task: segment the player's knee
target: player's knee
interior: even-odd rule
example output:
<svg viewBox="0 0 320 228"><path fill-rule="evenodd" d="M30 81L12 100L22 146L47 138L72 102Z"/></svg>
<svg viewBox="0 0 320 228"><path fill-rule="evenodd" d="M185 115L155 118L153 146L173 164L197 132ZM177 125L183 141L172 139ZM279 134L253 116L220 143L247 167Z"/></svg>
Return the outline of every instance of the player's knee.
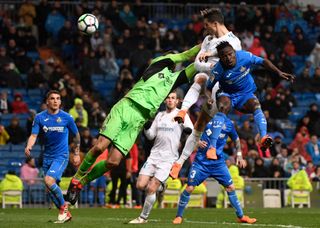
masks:
<svg viewBox="0 0 320 228"><path fill-rule="evenodd" d="M110 158L107 159L107 163L110 168L113 169L113 168L118 166L120 164L120 160L119 159L115 159L110 157Z"/></svg>
<svg viewBox="0 0 320 228"><path fill-rule="evenodd" d="M137 189L141 190L141 191L145 190L146 185L143 183L138 181L136 184Z"/></svg>
<svg viewBox="0 0 320 228"><path fill-rule="evenodd" d="M204 85L208 79L208 75L204 73L199 73L197 74L196 75L194 81L195 82L201 85Z"/></svg>
<svg viewBox="0 0 320 228"><path fill-rule="evenodd" d="M235 190L235 188L233 184L232 185L225 187L225 189L227 192L231 192Z"/></svg>
<svg viewBox="0 0 320 228"><path fill-rule="evenodd" d="M190 186L188 185L185 190L189 193L192 193L194 190L194 186Z"/></svg>
<svg viewBox="0 0 320 228"><path fill-rule="evenodd" d="M53 177L49 176L45 176L44 179L46 185L48 186L52 186L56 181Z"/></svg>

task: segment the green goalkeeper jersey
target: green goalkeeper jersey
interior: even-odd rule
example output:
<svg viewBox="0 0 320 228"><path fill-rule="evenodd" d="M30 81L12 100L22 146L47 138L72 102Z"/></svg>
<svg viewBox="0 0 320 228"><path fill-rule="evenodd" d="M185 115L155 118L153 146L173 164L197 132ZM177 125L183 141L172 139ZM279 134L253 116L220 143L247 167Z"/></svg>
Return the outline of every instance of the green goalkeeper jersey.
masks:
<svg viewBox="0 0 320 228"><path fill-rule="evenodd" d="M163 56L154 59L150 65L143 74L141 78L128 93L125 97L129 98L143 107L149 111L150 118L154 116L164 99L167 97L170 92L179 86L190 81L193 77L196 72L196 70L193 63L191 64L183 70L174 72L175 64L189 60L197 55L200 49L200 45L198 45L182 53L174 54L170 54Z"/></svg>

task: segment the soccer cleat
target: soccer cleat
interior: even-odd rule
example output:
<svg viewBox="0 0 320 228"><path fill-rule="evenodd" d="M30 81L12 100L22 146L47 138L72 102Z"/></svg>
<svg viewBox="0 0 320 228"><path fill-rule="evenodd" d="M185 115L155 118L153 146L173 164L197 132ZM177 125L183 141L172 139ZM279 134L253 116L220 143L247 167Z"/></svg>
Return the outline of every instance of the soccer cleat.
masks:
<svg viewBox="0 0 320 228"><path fill-rule="evenodd" d="M81 191L83 186L82 185L78 179L72 178L72 179L69 186L67 193L67 197L68 201L69 202L73 205L77 202L79 198L80 192Z"/></svg>
<svg viewBox="0 0 320 228"><path fill-rule="evenodd" d="M175 121L179 123L179 124L184 123L184 119L187 112L186 110L180 110L176 116L174 118Z"/></svg>
<svg viewBox="0 0 320 228"><path fill-rule="evenodd" d="M245 214L242 218L238 218L238 222L241 223L245 223L252 224L256 223L257 219L253 218L248 217L250 216L245 216Z"/></svg>
<svg viewBox="0 0 320 228"><path fill-rule="evenodd" d="M267 135L265 135L265 136L261 138L261 144L260 149L264 152L270 147L272 146L273 142L273 140L271 136Z"/></svg>
<svg viewBox="0 0 320 228"><path fill-rule="evenodd" d="M175 218L172 222L174 224L182 224L183 219L181 219L183 218L178 216L176 217Z"/></svg>
<svg viewBox="0 0 320 228"><path fill-rule="evenodd" d="M218 159L217 155L216 154L216 148L211 148L207 151L206 155L207 159L214 160Z"/></svg>
<svg viewBox="0 0 320 228"><path fill-rule="evenodd" d="M137 209L142 209L142 206L140 205L136 205L132 208Z"/></svg>
<svg viewBox="0 0 320 228"><path fill-rule="evenodd" d="M58 220L61 221L65 220L67 218L69 210L68 212L68 205L66 202L64 205L60 207L59 211Z"/></svg>
<svg viewBox="0 0 320 228"><path fill-rule="evenodd" d="M146 223L149 221L146 219L144 219L139 216L139 217L130 221L129 224L141 224Z"/></svg>
<svg viewBox="0 0 320 228"><path fill-rule="evenodd" d="M174 179L178 178L179 173L182 167L181 164L180 164L176 162L175 162L172 167L170 171L169 175Z"/></svg>
<svg viewBox="0 0 320 228"><path fill-rule="evenodd" d="M66 217L62 220L58 220L53 223L58 224L60 224L65 223L69 221L71 221L72 217L71 213L69 212L71 211L68 211Z"/></svg>

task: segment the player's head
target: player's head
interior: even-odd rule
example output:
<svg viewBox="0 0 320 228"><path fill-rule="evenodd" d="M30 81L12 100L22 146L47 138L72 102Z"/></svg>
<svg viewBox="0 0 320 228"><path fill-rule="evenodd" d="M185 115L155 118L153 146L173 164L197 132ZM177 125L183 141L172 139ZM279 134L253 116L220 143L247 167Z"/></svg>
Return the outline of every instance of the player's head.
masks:
<svg viewBox="0 0 320 228"><path fill-rule="evenodd" d="M216 47L221 64L226 68L231 68L235 66L236 64L236 53L232 46L229 42L223 41L225 42L222 42Z"/></svg>
<svg viewBox="0 0 320 228"><path fill-rule="evenodd" d="M166 109L171 111L172 110L176 108L179 102L179 100L177 96L177 92L176 91L172 91L167 97L165 101L166 107Z"/></svg>
<svg viewBox="0 0 320 228"><path fill-rule="evenodd" d="M46 101L47 109L53 112L57 111L60 107L61 103L61 96L59 92L60 91L55 90L51 90L47 93L46 97Z"/></svg>
<svg viewBox="0 0 320 228"><path fill-rule="evenodd" d="M222 26L224 26L224 17L220 9L216 8L211 8L209 9L205 9L200 12L203 19L204 27L207 33L211 34L209 35L214 35L217 37L219 36L217 35L219 28Z"/></svg>

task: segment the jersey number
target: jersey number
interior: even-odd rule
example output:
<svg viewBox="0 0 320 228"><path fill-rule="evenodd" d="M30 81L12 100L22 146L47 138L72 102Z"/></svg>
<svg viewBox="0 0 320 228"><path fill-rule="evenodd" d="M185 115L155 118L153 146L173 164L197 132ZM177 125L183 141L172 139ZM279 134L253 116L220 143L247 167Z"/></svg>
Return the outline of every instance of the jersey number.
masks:
<svg viewBox="0 0 320 228"><path fill-rule="evenodd" d="M194 178L196 174L196 170L192 170L190 176L190 178Z"/></svg>

